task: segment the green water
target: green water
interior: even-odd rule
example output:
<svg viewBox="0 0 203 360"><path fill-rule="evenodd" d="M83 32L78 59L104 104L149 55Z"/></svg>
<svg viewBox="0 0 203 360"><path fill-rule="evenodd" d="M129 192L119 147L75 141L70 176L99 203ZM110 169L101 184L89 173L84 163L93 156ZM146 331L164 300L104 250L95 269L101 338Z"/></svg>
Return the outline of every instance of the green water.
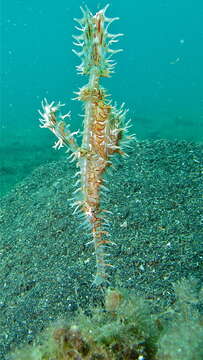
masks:
<svg viewBox="0 0 203 360"><path fill-rule="evenodd" d="M110 17L119 16L120 20L113 23L110 32L124 34L116 48L121 47L124 51L115 56L117 64L116 72L111 79L105 80L103 84L119 104L125 102L129 110L129 117L133 119L133 132L136 132L138 139L177 139L198 142L202 142L203 116L203 73L202 69L203 49L202 45L203 37L202 23L203 13L203 4L201 0L195 2L179 0L136 1L128 0L124 1L112 0L106 14ZM67 111L72 111L72 128L77 130L80 125L81 104L72 100L74 91L87 82L87 79L76 74L75 67L80 61L72 51L72 34L76 34L73 18L82 16L79 7L85 3L81 1L63 0L56 3L48 1L1 0L1 77L2 81L1 92L1 194L4 194L35 168L41 164L63 156L63 151L57 152L50 148L54 141L52 134L39 128L37 110L43 97L47 97L48 101L57 100L67 103ZM107 1L91 1L86 2L89 8L94 12L105 6Z"/></svg>

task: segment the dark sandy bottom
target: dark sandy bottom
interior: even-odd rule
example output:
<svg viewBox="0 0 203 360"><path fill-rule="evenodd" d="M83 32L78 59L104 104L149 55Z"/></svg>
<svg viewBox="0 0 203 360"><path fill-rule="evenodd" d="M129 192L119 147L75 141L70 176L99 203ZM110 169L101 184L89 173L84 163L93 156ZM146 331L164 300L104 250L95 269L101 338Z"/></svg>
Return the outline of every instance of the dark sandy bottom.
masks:
<svg viewBox="0 0 203 360"><path fill-rule="evenodd" d="M111 240L117 244L110 248L111 262L116 268L111 271L110 278L111 286L126 288L151 300L155 311L160 311L174 302L174 294L172 284L182 278L193 277L201 281L203 268L202 264L203 254L202 239L203 207L202 195L203 185L202 169L203 149L201 145L185 142L172 142L162 141L136 143L126 159L117 160L114 168L107 176L109 190L104 200L104 206L114 214L109 215ZM94 304L100 303L102 297L100 290L93 287L92 283L95 267L95 260L91 246L85 246L88 240L84 230L80 225L80 220L72 214L73 210L69 201L72 197L75 169L75 164L69 164L64 159L38 168L26 179L2 199L0 219L1 225L0 256L1 254L0 272L0 358L5 360L7 353L21 343L31 342L39 332L53 320L70 317L80 308L86 309Z"/></svg>

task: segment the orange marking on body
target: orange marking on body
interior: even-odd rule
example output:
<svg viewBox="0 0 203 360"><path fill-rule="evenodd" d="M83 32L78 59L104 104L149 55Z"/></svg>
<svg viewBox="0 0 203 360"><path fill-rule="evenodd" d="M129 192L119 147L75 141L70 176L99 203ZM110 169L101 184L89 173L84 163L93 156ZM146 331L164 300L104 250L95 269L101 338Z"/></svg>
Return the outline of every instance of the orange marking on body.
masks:
<svg viewBox="0 0 203 360"><path fill-rule="evenodd" d="M105 244L111 244L111 241L107 240L100 240L102 241L98 241L96 244L96 247L98 247Z"/></svg>
<svg viewBox="0 0 203 360"><path fill-rule="evenodd" d="M100 27L101 23L101 19L99 19L98 22L98 32L102 31L101 30L101 25Z"/></svg>

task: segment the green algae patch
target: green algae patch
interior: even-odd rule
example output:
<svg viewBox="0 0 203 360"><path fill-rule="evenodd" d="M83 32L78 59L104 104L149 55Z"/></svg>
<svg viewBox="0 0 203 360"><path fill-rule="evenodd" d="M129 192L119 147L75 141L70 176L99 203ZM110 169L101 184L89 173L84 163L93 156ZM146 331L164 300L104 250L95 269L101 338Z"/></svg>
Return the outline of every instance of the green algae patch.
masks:
<svg viewBox="0 0 203 360"><path fill-rule="evenodd" d="M82 359L93 360L117 360L122 359L131 360L201 360L203 355L203 350L201 346L203 335L203 331L202 320L199 309L202 302L203 293L198 283L194 278L184 279L174 284L175 302L170 308L166 308L163 312L159 313L154 312L151 302L124 290L110 289L106 290L104 307L93 308L88 315L81 312L71 321L60 321L52 325L41 334L37 338L34 343L17 350L11 355L12 360L66 360L71 359L78 360Z"/></svg>

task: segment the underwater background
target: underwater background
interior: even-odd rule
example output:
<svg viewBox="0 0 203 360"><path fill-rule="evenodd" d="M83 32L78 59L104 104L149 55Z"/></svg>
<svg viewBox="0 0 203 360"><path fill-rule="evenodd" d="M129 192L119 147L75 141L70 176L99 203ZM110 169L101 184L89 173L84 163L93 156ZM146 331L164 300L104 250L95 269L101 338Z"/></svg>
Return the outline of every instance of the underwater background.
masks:
<svg viewBox="0 0 203 360"><path fill-rule="evenodd" d="M81 17L80 5L85 6L83 1L11 1L1 0L0 41L1 102L0 143L1 158L0 165L0 228L0 359L5 360L41 359L38 350L47 350L38 334L48 326L61 330L61 326L71 329L75 325L77 316L92 322L94 329L90 331L98 341L95 324L100 332L101 347L116 355L110 359L118 359L117 352L122 355L119 359L178 360L203 360L202 340L203 336L202 237L203 81L202 61L203 55L203 4L201 0L193 1L185 0L111 1L106 15L110 17L121 17L108 29L113 33L124 33L116 47L125 50L113 57L117 63L114 75L109 79L103 79L102 84L120 106L124 101L129 110L128 117L132 119L132 133L136 133L138 141L134 142L125 159L115 161L112 172L108 173L108 193L101 195L101 206L109 210L110 237L115 245L109 251L114 269L109 269L110 286L127 291L120 297L124 311L108 310L100 288L93 287L92 282L95 271L95 259L92 246L86 246L89 242L89 234L81 229L81 219L74 215L71 203L75 181L75 163L68 162L65 151L56 151L52 147L56 139L51 132L40 128L38 109L44 96L49 102L53 100L66 103L65 111L72 113L71 130L81 129L81 103L72 100L74 92L87 83L88 79L77 74L75 67L81 62L72 51L72 35L77 33L73 19ZM85 1L93 13L104 7L107 1ZM22 349L23 356L19 353L11 354L17 347L34 342L38 347L37 351L29 346ZM98 317L92 321L96 305L103 317L98 323ZM86 359L92 359L89 344L82 349L88 353ZM125 344L120 347L113 340L122 338ZM63 345L52 333L51 337ZM123 355L126 348L129 357ZM150 310L145 310L144 301ZM56 357L52 354L45 359Z"/></svg>
<svg viewBox="0 0 203 360"><path fill-rule="evenodd" d="M134 119L132 132L136 132L138 139L173 139L202 142L203 116L203 72L202 68L203 50L203 29L202 25L203 11L203 4L201 0L191 1L187 0L127 1L112 0L106 16L121 18L112 24L110 33L124 33L116 47L125 50L114 57L117 63L114 75L109 79L104 79L103 84L118 104L124 102L129 110L128 117ZM39 128L37 109L41 107L40 102L45 97L50 101L54 100L66 103L67 113L70 109L72 114L71 127L76 130L81 126L81 103L71 100L74 96L73 92L86 83L88 78L77 75L75 67L81 62L72 51L72 35L77 33L73 19L81 17L80 6L88 6L93 13L105 6L107 1L86 1L60 0L56 2L33 0L27 1L21 0L1 1L1 107L1 196L7 192L35 168L40 165L65 156L64 150L58 152L51 148L55 140L52 134Z"/></svg>

